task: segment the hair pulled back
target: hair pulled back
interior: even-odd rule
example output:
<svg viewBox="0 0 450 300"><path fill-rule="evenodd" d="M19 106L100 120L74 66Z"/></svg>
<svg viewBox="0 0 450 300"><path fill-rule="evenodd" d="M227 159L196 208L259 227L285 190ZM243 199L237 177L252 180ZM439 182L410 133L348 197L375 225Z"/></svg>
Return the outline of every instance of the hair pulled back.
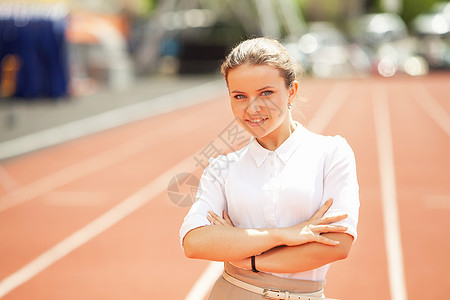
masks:
<svg viewBox="0 0 450 300"><path fill-rule="evenodd" d="M297 72L300 72L301 68L294 58L288 53L287 49L276 40L265 38L254 38L243 41L233 48L221 66L221 73L227 81L228 72L233 69L245 64L254 65L269 65L279 70L286 83L286 87L290 87L293 81L297 79Z"/></svg>

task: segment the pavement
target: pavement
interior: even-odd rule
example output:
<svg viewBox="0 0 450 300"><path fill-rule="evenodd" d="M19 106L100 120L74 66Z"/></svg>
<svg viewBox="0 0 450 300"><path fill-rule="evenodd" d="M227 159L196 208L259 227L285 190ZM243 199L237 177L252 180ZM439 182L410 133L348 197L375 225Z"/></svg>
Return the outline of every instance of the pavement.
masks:
<svg viewBox="0 0 450 300"><path fill-rule="evenodd" d="M14 98L0 99L0 160L22 154L70 139L67 127L61 135L66 137L54 138L58 134L48 132L52 137L48 138L38 134L68 124L76 122L83 124L84 129L72 137L77 137L87 134L96 132L139 119L175 109L179 106L185 106L198 101L200 90L193 94L185 96L184 92L194 87L206 85L212 82L216 82L216 86L220 85L217 74L176 77L152 77L136 81L130 88L120 91L104 88L91 95L80 97L73 97L61 99L20 99ZM96 120L96 126L82 121L105 113L115 111L117 115L110 115L108 119L117 119L106 122ZM37 145L44 139L50 139L54 140L41 146ZM125 110L134 106L134 111L141 111L139 115ZM28 141L25 146L23 138L34 136L32 140ZM167 95L171 95L179 93L179 97L173 97L161 98ZM14 144L14 150L9 150L11 144ZM75 131L72 127L69 131Z"/></svg>
<svg viewBox="0 0 450 300"><path fill-rule="evenodd" d="M178 174L189 173L200 177L202 170L199 160L206 161L215 148L227 151L224 132L230 133L227 138L239 137L242 131L229 130L233 119L226 94L212 92L201 84L150 99L148 103L172 102L204 96L215 98L200 104L104 131L0 163L0 298L5 300L40 299L52 300L107 299L203 299L221 270L208 261L187 259L181 250L178 232L188 208L168 198L168 186ZM310 79L302 80L302 97L308 101L297 111L302 117L293 117L312 131L326 135L344 136L355 153L361 204L358 226L358 238L347 259L333 263L327 275L326 295L331 298L350 300L409 299L445 299L448 293L450 254L449 200L450 140L450 72L418 77L406 77L326 80ZM188 184L181 185L180 193L192 192ZM126 109L146 103L142 101L122 107ZM112 94L115 102L120 96Z"/></svg>

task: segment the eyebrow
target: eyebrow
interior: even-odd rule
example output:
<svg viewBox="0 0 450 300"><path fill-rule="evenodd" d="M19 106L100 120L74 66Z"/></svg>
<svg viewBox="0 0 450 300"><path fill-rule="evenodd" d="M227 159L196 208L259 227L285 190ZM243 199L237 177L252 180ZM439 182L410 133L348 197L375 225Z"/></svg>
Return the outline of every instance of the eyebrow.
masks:
<svg viewBox="0 0 450 300"><path fill-rule="evenodd" d="M257 90L258 92L264 90L269 89L273 89L276 87L270 86L266 86ZM239 91L237 90L233 90L235 91L231 91L231 93L246 93L244 92Z"/></svg>

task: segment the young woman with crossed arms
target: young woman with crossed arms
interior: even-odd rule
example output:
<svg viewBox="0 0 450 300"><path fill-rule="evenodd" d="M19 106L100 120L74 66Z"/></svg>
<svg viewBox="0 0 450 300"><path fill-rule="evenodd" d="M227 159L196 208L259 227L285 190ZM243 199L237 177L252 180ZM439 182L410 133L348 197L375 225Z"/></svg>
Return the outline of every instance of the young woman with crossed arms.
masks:
<svg viewBox="0 0 450 300"><path fill-rule="evenodd" d="M339 136L331 137L314 134L292 119L290 111L297 95L299 84L296 77L298 67L281 44L274 40L263 38L246 40L235 47L228 56L222 66L222 71L228 86L232 111L237 122L253 136L248 145L240 150L211 160L202 176L196 201L185 218L180 231L181 242L187 257L225 262L223 274L215 284L210 295L210 300L273 299L324 299L323 289L329 264L347 257L356 236L359 206L358 187L354 155L346 140Z"/></svg>

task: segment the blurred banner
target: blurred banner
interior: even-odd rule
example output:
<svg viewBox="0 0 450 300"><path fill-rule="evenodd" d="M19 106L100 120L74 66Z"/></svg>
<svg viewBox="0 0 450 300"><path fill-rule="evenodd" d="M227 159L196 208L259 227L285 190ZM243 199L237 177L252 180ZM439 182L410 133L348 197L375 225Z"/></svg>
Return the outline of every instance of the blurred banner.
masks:
<svg viewBox="0 0 450 300"><path fill-rule="evenodd" d="M65 97L68 93L68 81L69 83L67 48L65 36L67 10L64 5L56 3L41 4L19 3L0 3L0 63L1 97L11 96L28 99L41 97L56 98Z"/></svg>

